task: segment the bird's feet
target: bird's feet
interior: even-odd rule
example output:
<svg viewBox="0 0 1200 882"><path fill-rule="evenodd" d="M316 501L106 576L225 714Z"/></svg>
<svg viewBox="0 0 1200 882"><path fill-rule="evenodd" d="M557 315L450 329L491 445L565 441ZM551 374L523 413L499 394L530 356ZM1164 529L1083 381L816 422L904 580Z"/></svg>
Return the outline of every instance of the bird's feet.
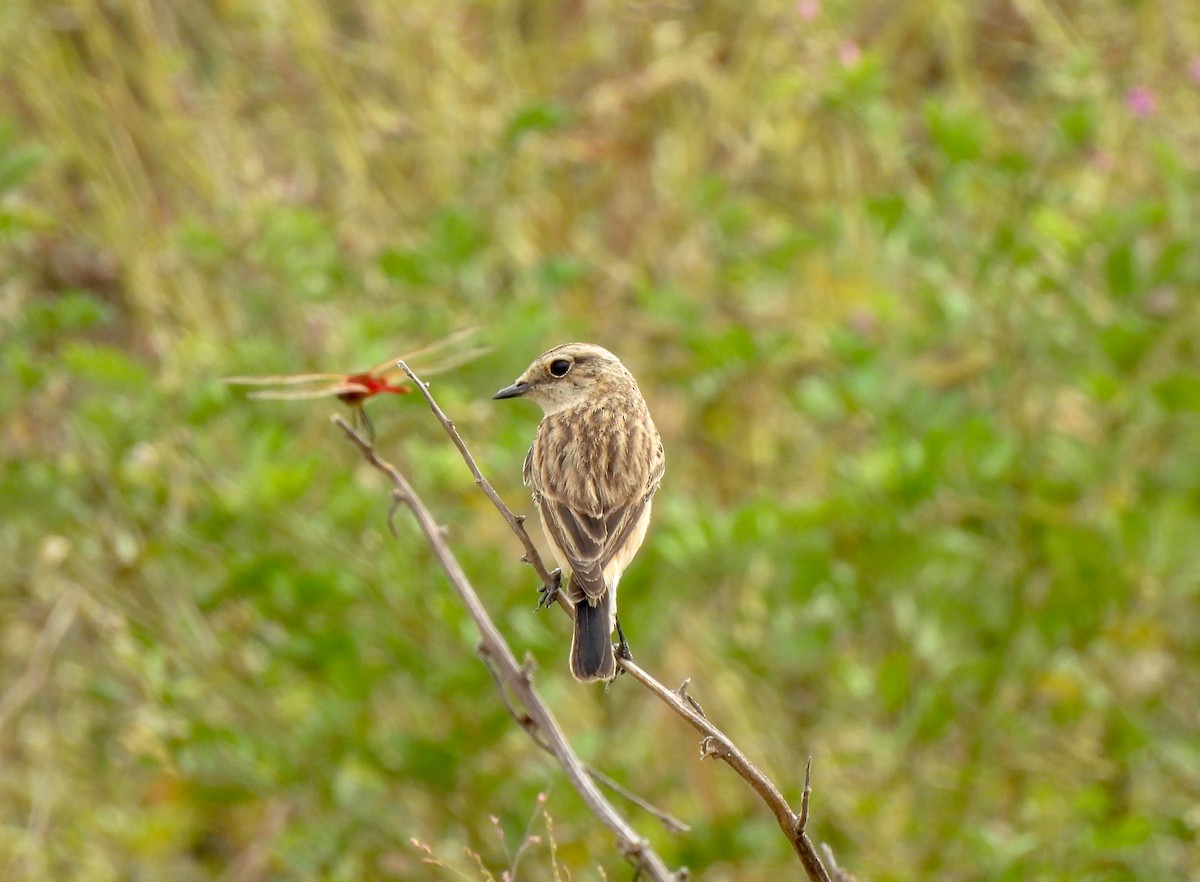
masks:
<svg viewBox="0 0 1200 882"><path fill-rule="evenodd" d="M632 661L633 657L628 643L623 632L620 625L619 618L615 619L615 625L618 637L618 641L613 648L618 659L623 659L628 661Z"/></svg>
<svg viewBox="0 0 1200 882"><path fill-rule="evenodd" d="M538 587L539 595L539 600L535 611L543 608L547 609L554 605L557 599L562 586L562 573L560 568L557 568L550 573L552 584L544 584Z"/></svg>
<svg viewBox="0 0 1200 882"><path fill-rule="evenodd" d="M633 660L632 654L627 641L620 625L619 618L615 620L615 624L618 636L618 642L613 645L612 649L617 659L623 659L629 661ZM610 687L617 677L625 672L623 667L618 664L613 675L605 684L605 692L607 693Z"/></svg>

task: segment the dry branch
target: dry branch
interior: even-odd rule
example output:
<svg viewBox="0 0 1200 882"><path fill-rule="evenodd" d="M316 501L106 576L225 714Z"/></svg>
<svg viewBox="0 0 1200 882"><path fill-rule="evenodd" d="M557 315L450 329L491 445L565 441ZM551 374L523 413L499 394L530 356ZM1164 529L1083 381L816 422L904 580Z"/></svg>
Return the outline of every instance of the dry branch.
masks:
<svg viewBox="0 0 1200 882"><path fill-rule="evenodd" d="M807 762L801 812L795 813L776 785L751 762L722 731L708 720L698 702L686 693L687 681L677 690L670 690L630 660L617 657L618 666L648 689L704 736L701 745L701 756L722 759L757 793L771 811L784 834L795 851L811 882L832 882L806 831L810 791L811 757ZM545 586L550 587L550 577L524 525L525 518L513 514L483 475L454 425L437 403L427 386L402 360L397 366L410 377L455 445L478 484L508 523L525 549L524 561L531 565ZM570 606L559 594L560 603L571 614Z"/></svg>
<svg viewBox="0 0 1200 882"><path fill-rule="evenodd" d="M676 833L690 832L691 827L666 811L660 809L594 767L584 763L584 768L592 779L636 805L659 820L668 831ZM541 737L537 725L529 715L519 711L509 699L502 679L491 665L487 664L502 701L514 721L523 728L537 746L546 752L554 755L550 745ZM489 661L485 654L484 661Z"/></svg>
<svg viewBox="0 0 1200 882"><path fill-rule="evenodd" d="M379 457L370 443L359 436L345 420L338 416L333 419L350 440L356 444L368 462L388 476L392 483L394 499L409 508L459 598L467 609L480 634L479 650L500 681L518 698L572 784L596 817L617 836L619 849L648 878L657 882L679 882L687 877L687 871L672 872L653 849L616 810L599 790L534 686L529 668L518 663L507 643L496 627L445 540L444 532L404 476L395 466Z"/></svg>

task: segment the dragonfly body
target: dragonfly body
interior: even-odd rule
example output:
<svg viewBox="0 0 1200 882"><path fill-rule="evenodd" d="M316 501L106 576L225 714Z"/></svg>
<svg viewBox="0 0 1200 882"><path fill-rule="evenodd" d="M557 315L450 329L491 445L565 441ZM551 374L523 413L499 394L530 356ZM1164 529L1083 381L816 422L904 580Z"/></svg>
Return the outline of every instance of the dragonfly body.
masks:
<svg viewBox="0 0 1200 882"><path fill-rule="evenodd" d="M404 384L395 385L386 378L375 376L369 373L361 373L349 376L345 380L345 386L362 388L348 388L333 393L339 400L350 405L360 404L366 400L379 394L407 395L411 392L411 388Z"/></svg>

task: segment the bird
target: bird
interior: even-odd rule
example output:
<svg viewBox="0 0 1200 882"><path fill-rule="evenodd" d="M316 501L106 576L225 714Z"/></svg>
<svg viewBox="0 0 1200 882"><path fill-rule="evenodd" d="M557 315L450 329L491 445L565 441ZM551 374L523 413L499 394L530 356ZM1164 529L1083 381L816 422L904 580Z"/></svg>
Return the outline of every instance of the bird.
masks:
<svg viewBox="0 0 1200 882"><path fill-rule="evenodd" d="M574 628L569 660L570 673L579 681L612 681L617 671L611 636L615 627L620 640L618 651L626 658L631 657L617 615L617 591L621 576L643 543L651 515L651 501L664 475L665 459L662 442L634 376L615 355L599 345L575 342L559 345L540 355L514 383L494 393L493 399L527 398L540 406L544 414L524 463L523 478L531 493L544 533L567 586L566 595L574 611Z"/></svg>

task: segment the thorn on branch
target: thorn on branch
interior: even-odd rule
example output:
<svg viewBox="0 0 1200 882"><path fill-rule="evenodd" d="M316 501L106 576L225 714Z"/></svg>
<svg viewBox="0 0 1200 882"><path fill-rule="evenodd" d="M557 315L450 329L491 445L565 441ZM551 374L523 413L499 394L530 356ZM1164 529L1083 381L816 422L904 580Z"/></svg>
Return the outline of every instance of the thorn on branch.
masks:
<svg viewBox="0 0 1200 882"><path fill-rule="evenodd" d="M811 780L812 758L810 755L806 764L804 786L801 801L801 810L795 826L795 835L800 836L805 835L809 812L809 808L811 789Z"/></svg>
<svg viewBox="0 0 1200 882"><path fill-rule="evenodd" d="M692 681L688 677L681 685L676 692L680 699L685 702L703 719L708 719L700 703L686 691Z"/></svg>
<svg viewBox="0 0 1200 882"><path fill-rule="evenodd" d="M703 738L700 743L700 755L701 759L705 759L709 758L718 759L723 757L725 753L717 740L713 736L709 735Z"/></svg>

